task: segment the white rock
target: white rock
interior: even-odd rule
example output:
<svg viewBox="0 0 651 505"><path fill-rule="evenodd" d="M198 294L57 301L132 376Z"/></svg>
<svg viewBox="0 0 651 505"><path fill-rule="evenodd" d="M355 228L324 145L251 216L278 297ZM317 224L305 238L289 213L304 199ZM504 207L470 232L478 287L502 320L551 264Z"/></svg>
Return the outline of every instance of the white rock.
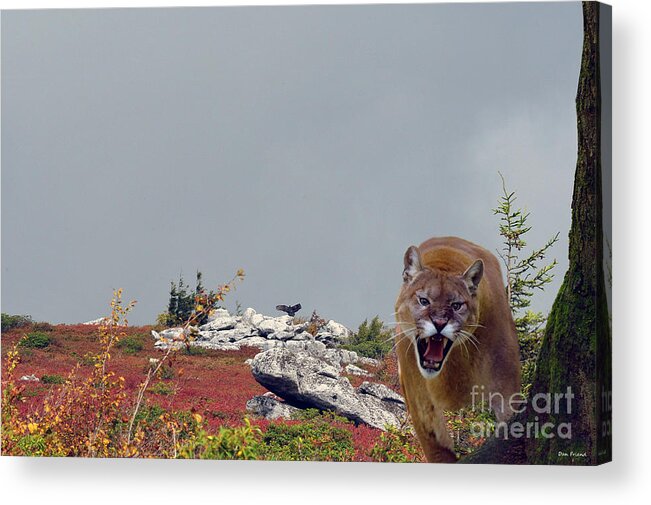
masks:
<svg viewBox="0 0 651 505"><path fill-rule="evenodd" d="M270 420L280 419L291 419L293 415L301 411L299 409L279 401L271 396L264 394L266 395L256 396L247 402L246 407L248 411L255 414Z"/></svg>
<svg viewBox="0 0 651 505"><path fill-rule="evenodd" d="M278 318L269 318L264 320L257 326L258 330L262 336L267 336L278 333L285 332L289 329L287 322L283 317ZM285 316L285 318L289 318L289 316Z"/></svg>
<svg viewBox="0 0 651 505"><path fill-rule="evenodd" d="M344 349L337 349L340 353L341 357L341 362L345 364L353 364L358 362L359 358L356 352Z"/></svg>
<svg viewBox="0 0 651 505"><path fill-rule="evenodd" d="M309 340L305 342L305 349L309 354L314 355L319 355L323 354L326 350L326 345L320 342L313 340Z"/></svg>
<svg viewBox="0 0 651 505"><path fill-rule="evenodd" d="M300 331L294 335L293 340L298 341L303 341L312 340L313 336L309 333L305 331Z"/></svg>
<svg viewBox="0 0 651 505"><path fill-rule="evenodd" d="M236 324L236 325L234 329L240 332L243 336L243 337L250 336L257 336L258 332L256 328L249 324L241 321Z"/></svg>
<svg viewBox="0 0 651 505"><path fill-rule="evenodd" d="M272 337L278 340L285 341L293 340L295 335L293 332L289 331L280 331L282 332L274 333L275 334L269 336L270 338Z"/></svg>
<svg viewBox="0 0 651 505"><path fill-rule="evenodd" d="M339 375L339 370L321 359L302 352L296 352L284 346L261 353L255 356L252 363L252 374L259 383L277 395L294 404L307 405L324 410L331 410L356 422L362 422L376 428L385 429L387 425L399 426L406 415L406 407L402 398L381 384L366 383L358 389L353 388L348 379Z"/></svg>
<svg viewBox="0 0 651 505"><path fill-rule="evenodd" d="M345 368L346 372L352 375L361 376L371 376L371 374L367 372L367 371L356 366L352 364L348 364Z"/></svg>
<svg viewBox="0 0 651 505"><path fill-rule="evenodd" d="M243 333L237 329L230 329L228 330L224 330L216 332L219 337L229 341L234 342L238 341L249 336L249 333Z"/></svg>
<svg viewBox="0 0 651 505"><path fill-rule="evenodd" d="M210 332L213 336L209 339L203 339L198 341L198 342L203 341L208 341L214 344L227 343L231 342L229 341L228 335L224 334L227 332Z"/></svg>
<svg viewBox="0 0 651 505"><path fill-rule="evenodd" d="M174 340L182 338L184 332L183 328L175 327L177 328L170 328L160 331L159 335L161 338Z"/></svg>
<svg viewBox="0 0 651 505"><path fill-rule="evenodd" d="M227 342L221 341L211 341L207 342L195 342L191 344L194 347L198 347L206 349L214 350L229 351L235 351L240 349L240 346L236 343Z"/></svg>
<svg viewBox="0 0 651 505"><path fill-rule="evenodd" d="M362 364L371 366L376 367L380 366L381 362L378 360L372 358L361 356L359 356L357 362Z"/></svg>
<svg viewBox="0 0 651 505"><path fill-rule="evenodd" d="M264 316L256 313L256 311L252 308L247 308L243 313L241 317L241 322L249 325L255 327L264 320Z"/></svg>
<svg viewBox="0 0 651 505"><path fill-rule="evenodd" d="M39 382L41 380L38 378L33 374L30 375L25 375L19 378L20 381Z"/></svg>
<svg viewBox="0 0 651 505"><path fill-rule="evenodd" d="M207 322L211 322L217 319L220 319L230 317L228 310L221 308L217 309L215 309L211 311L207 319Z"/></svg>
<svg viewBox="0 0 651 505"><path fill-rule="evenodd" d="M237 318L229 316L224 317L220 317L216 318L200 327L200 331L206 331L213 330L218 331L230 329L234 329L237 323Z"/></svg>
<svg viewBox="0 0 651 505"><path fill-rule="evenodd" d="M242 339L238 341L238 345L243 346L254 347L262 349L266 346L269 341L263 337L253 336L254 337L249 337Z"/></svg>
<svg viewBox="0 0 651 505"><path fill-rule="evenodd" d="M284 345L285 344L281 341L275 340L266 340L265 343L259 348L264 351L275 348L276 347Z"/></svg>
<svg viewBox="0 0 651 505"><path fill-rule="evenodd" d="M333 320L329 320L324 327L323 330L331 334L336 338L340 340L345 340L349 338L351 332L343 325Z"/></svg>
<svg viewBox="0 0 651 505"><path fill-rule="evenodd" d="M109 319L105 317L102 317L100 318L82 323L84 325L100 325L109 322Z"/></svg>

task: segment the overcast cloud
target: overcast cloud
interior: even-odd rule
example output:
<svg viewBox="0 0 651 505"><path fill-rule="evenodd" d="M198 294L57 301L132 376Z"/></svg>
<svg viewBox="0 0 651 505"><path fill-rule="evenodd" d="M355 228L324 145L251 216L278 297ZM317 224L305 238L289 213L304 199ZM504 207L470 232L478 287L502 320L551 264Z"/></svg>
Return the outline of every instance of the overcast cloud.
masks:
<svg viewBox="0 0 651 505"><path fill-rule="evenodd" d="M139 9L30 11L2 12L2 311L54 322L82 322L107 313L112 288L124 287L126 298L139 300L130 322L151 323L166 306L169 284L181 271L188 282L201 269L207 287L228 280L242 266L248 277L228 299L273 315L275 304L302 302L305 317L313 310L353 327L376 314L390 322L406 247L437 235L458 235L495 251L501 244L492 210L502 190L498 170L531 213L530 244L539 245L559 230L561 239L552 252L559 261L555 283L535 299L535 309L548 310L565 272L572 183L576 157L575 96L583 34L580 2L519 4Z"/></svg>

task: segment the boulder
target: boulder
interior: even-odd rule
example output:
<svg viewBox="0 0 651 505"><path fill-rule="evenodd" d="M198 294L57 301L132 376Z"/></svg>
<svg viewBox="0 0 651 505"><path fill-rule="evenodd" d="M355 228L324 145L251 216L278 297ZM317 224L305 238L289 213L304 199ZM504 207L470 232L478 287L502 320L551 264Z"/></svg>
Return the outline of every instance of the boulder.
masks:
<svg viewBox="0 0 651 505"><path fill-rule="evenodd" d="M365 381L356 389L359 393L373 396L385 402L393 402L404 406L405 405L403 397L390 388L383 384Z"/></svg>
<svg viewBox="0 0 651 505"><path fill-rule="evenodd" d="M305 341L304 346L305 351L314 356L319 356L323 354L326 350L326 345L321 342L314 340L314 338Z"/></svg>
<svg viewBox="0 0 651 505"><path fill-rule="evenodd" d="M217 319L225 318L230 317L228 310L221 308L217 308L219 309L213 309L208 316L207 320L207 324Z"/></svg>
<svg viewBox="0 0 651 505"><path fill-rule="evenodd" d="M351 331L343 325L339 323L332 320L329 320L324 327L323 330L328 333L334 336L337 340L342 341L346 340L350 337Z"/></svg>
<svg viewBox="0 0 651 505"><path fill-rule="evenodd" d="M220 331L225 330L234 329L238 321L236 317L232 317L228 315L224 317L217 317L203 325L198 329L201 331Z"/></svg>
<svg viewBox="0 0 651 505"><path fill-rule="evenodd" d="M358 361L358 357L356 352L343 349L335 348L328 348L322 352L323 358L327 360L332 363L336 364L340 366L356 363Z"/></svg>
<svg viewBox="0 0 651 505"><path fill-rule="evenodd" d="M206 349L214 350L227 351L236 351L240 349L240 345L238 343L234 343L225 341L216 340L212 340L207 342L204 341L200 342L195 342L191 344L192 346L199 347Z"/></svg>
<svg viewBox="0 0 651 505"><path fill-rule="evenodd" d="M293 335L290 324L292 318L288 316L282 316L277 318L266 318L257 325L257 329L260 335L269 338L276 338L276 335L289 333Z"/></svg>
<svg viewBox="0 0 651 505"><path fill-rule="evenodd" d="M380 361L375 359L363 356L358 356L357 361L357 363L359 363L370 366L375 367L379 367L381 363Z"/></svg>
<svg viewBox="0 0 651 505"><path fill-rule="evenodd" d="M295 334L293 332L289 331L281 331L268 336L268 338L273 338L281 341L285 341L294 340L294 338Z"/></svg>
<svg viewBox="0 0 651 505"><path fill-rule="evenodd" d="M243 313L241 317L241 322L255 328L266 318L263 315L259 314L252 308L247 308Z"/></svg>
<svg viewBox="0 0 651 505"><path fill-rule="evenodd" d="M407 410L403 397L388 387L382 384L365 381L357 389L357 393L367 402L374 404L380 403L383 409L389 411L401 420L405 418Z"/></svg>
<svg viewBox="0 0 651 505"><path fill-rule="evenodd" d="M106 317L102 317L97 319L96 319L82 323L80 324L87 325L100 325L110 323L110 319Z"/></svg>
<svg viewBox="0 0 651 505"><path fill-rule="evenodd" d="M159 332L158 333L158 338L161 338L171 340L176 340L182 338L184 332L183 328L176 327L174 328L168 328ZM152 335L156 338L156 332L152 331Z"/></svg>
<svg viewBox="0 0 651 505"><path fill-rule="evenodd" d="M261 349L265 347L268 342L268 340L263 337L255 336L247 337L242 339L238 341L238 345L242 346L255 347Z"/></svg>
<svg viewBox="0 0 651 505"><path fill-rule="evenodd" d="M247 411L270 420L280 419L292 419L293 415L301 411L300 409L279 401L267 393L263 395L256 396L249 400L246 405Z"/></svg>
<svg viewBox="0 0 651 505"><path fill-rule="evenodd" d="M314 336L315 340L321 342L329 348L334 348L338 345L338 340L331 334L327 332L321 330Z"/></svg>
<svg viewBox="0 0 651 505"><path fill-rule="evenodd" d="M372 375L365 370L352 364L348 364L345 368L346 373L357 376L369 376Z"/></svg>
<svg viewBox="0 0 651 505"><path fill-rule="evenodd" d="M314 340L313 339L313 337L309 332L298 329L295 329L296 332L293 337L293 340L298 341Z"/></svg>
<svg viewBox="0 0 651 505"><path fill-rule="evenodd" d="M301 408L311 407L334 412L358 423L364 423L376 428L385 429L387 425L399 426L405 415L392 404L389 409L382 394L374 395L366 391L375 391L372 387L359 391L354 389L348 379L340 376L340 368L305 351L290 350L284 346L274 348L256 355L251 365L254 378L262 385L291 404Z"/></svg>

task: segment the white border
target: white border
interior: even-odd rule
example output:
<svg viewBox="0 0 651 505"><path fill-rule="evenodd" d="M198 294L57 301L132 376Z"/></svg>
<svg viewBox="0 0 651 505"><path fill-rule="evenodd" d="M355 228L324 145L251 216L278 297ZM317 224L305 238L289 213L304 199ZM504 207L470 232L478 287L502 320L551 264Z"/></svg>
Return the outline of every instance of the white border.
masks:
<svg viewBox="0 0 651 505"><path fill-rule="evenodd" d="M239 462L134 461L15 458L0 458L0 492L3 503L181 504L188 505L207 502L272 504L276 503L329 504L363 503L428 504L548 503L649 503L651 483L649 476L651 401L647 386L651 351L649 325L649 232L651 168L649 157L649 62L650 38L648 0L613 0L613 49L614 221L613 257L614 261L614 452L615 462L598 468L347 464ZM294 1L183 2L177 1L0 1L1 8L115 7L302 4ZM346 2L323 0L318 4L337 4Z"/></svg>

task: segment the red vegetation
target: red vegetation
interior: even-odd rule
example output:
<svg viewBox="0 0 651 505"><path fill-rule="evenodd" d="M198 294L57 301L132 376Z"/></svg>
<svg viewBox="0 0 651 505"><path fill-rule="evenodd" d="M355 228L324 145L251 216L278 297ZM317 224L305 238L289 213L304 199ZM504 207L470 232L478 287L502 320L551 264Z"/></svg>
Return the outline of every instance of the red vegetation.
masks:
<svg viewBox="0 0 651 505"><path fill-rule="evenodd" d="M252 348L244 348L238 351L207 351L189 355L183 350L173 353L164 364L157 378L152 381L145 396L145 404L158 405L167 411L188 411L200 414L210 432L224 425L231 426L240 425L246 415L246 402L255 395L264 394L267 390L255 381L245 360L254 357L260 350ZM16 378L33 375L40 379L44 376L59 376L65 380L73 369L80 380L91 376L94 364L91 358L101 351L97 326L85 325L55 325L47 333L51 343L45 348L20 348L20 361L13 374ZM164 353L154 348L154 340L150 333L151 326L125 328L127 337L132 337L142 344L142 348L134 351L122 346L115 346L111 351L111 357L108 367L119 378L124 378L124 389L127 396L134 398L150 367L149 358L161 359ZM20 413L26 415L42 408L45 398L60 385L41 382L20 381L24 400L19 406ZM352 432L357 461L370 461L369 451L379 439L381 431L364 425L356 426L344 423L332 423ZM8 330L2 334L2 371L5 375L7 354L22 337L33 330L29 327ZM365 368L383 379L392 377L392 358L388 358L377 370L369 367ZM265 430L270 422L263 419L252 419L252 423ZM368 378L350 376L351 381L355 387ZM397 387L393 381L386 381L388 386ZM290 424L299 421L282 421Z"/></svg>

